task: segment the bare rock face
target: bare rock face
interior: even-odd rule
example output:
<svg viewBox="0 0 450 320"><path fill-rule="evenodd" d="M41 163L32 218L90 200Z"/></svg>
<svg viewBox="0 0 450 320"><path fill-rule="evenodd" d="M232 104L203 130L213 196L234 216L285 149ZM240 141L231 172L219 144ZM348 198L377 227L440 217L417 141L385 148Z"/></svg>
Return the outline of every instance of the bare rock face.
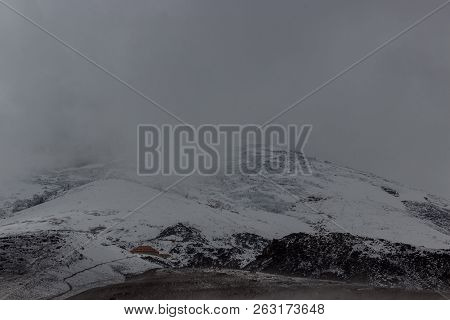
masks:
<svg viewBox="0 0 450 320"><path fill-rule="evenodd" d="M380 187L386 192L391 195L395 197L399 197L399 192L394 189L390 187L384 186Z"/></svg>
<svg viewBox="0 0 450 320"><path fill-rule="evenodd" d="M450 286L450 250L435 250L382 240L357 236L345 233L312 234L295 233L278 240L270 241L254 234L246 233L233 234L230 238L209 240L196 228L179 223L163 230L160 235L149 242L169 254L169 265L173 267L214 268L223 268L256 271L309 278L344 281L354 283L364 283L379 287L400 287L412 289L437 289L448 290Z"/></svg>
<svg viewBox="0 0 450 320"><path fill-rule="evenodd" d="M361 237L343 233L331 233L323 235L314 235L302 233L295 233L278 240L273 240L264 250L262 254L245 268L248 270L291 275L314 278L366 283L376 286L398 286L414 289L450 289L450 250L434 250L411 246L406 244L394 243L384 240Z"/></svg>
<svg viewBox="0 0 450 320"><path fill-rule="evenodd" d="M409 213L416 217L420 219L427 220L431 222L444 231L445 233L450 234L450 210L429 202L406 201L402 201Z"/></svg>
<svg viewBox="0 0 450 320"><path fill-rule="evenodd" d="M33 195L33 197L29 199L20 200L16 200L12 205L12 212L15 213L44 203L52 199L57 196L58 191L46 191L42 194L37 194Z"/></svg>
<svg viewBox="0 0 450 320"><path fill-rule="evenodd" d="M179 223L165 229L154 239L149 242L157 248L170 256L168 260L172 266L179 267L197 267L206 268L213 267L239 269L243 267L260 254L270 241L257 235L246 233L242 233L234 234L228 238L209 240L198 229Z"/></svg>
<svg viewBox="0 0 450 320"><path fill-rule="evenodd" d="M63 235L57 232L44 231L46 232L27 233L12 236L0 237L0 274L4 276L22 275L40 271L47 266L58 263L58 258L66 245Z"/></svg>

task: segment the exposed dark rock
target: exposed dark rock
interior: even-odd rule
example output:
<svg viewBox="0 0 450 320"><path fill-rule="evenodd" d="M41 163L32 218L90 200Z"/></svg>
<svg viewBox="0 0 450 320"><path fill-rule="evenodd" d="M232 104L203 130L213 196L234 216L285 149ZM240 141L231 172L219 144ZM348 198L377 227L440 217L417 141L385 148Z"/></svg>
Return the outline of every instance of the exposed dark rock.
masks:
<svg viewBox="0 0 450 320"><path fill-rule="evenodd" d="M57 256L61 255L60 249L64 246L65 242L61 234L56 232L45 231L47 232L28 233L11 236L1 237L0 240L0 275L21 275L32 272L37 265L41 265L38 269L43 270L42 264L47 265L53 263Z"/></svg>
<svg viewBox="0 0 450 320"><path fill-rule="evenodd" d="M44 191L44 193L40 194L35 194L32 198L28 199L20 200L16 200L12 205L12 212L14 213L33 207L44 203L52 199L56 196L58 192L56 190L54 191Z"/></svg>
<svg viewBox="0 0 450 320"><path fill-rule="evenodd" d="M181 223L169 227L165 229L160 233L156 239L161 239L170 237L174 237L179 238L178 241L185 242L198 242L203 243L208 242L203 236L200 230L193 227L187 226Z"/></svg>
<svg viewBox="0 0 450 320"><path fill-rule="evenodd" d="M364 283L375 286L399 287L415 289L450 289L450 250L434 250L377 239L366 238L343 233L332 233L319 235L300 233L292 234L281 239L270 241L254 234L246 233L233 234L230 238L209 240L196 228L179 223L162 231L158 237L150 241L155 247L167 250L170 256L166 261L170 265L174 267L219 268L239 269L312 278Z"/></svg>
<svg viewBox="0 0 450 320"><path fill-rule="evenodd" d="M95 226L97 227L93 227L88 230L93 234L97 234L100 233L106 229L106 227L104 226Z"/></svg>
<svg viewBox="0 0 450 320"><path fill-rule="evenodd" d="M248 233L237 233L239 234L235 234L232 236L234 239L236 247L237 246L244 249L248 249L255 250L261 252L270 242L270 241L260 236L254 234Z"/></svg>
<svg viewBox="0 0 450 320"><path fill-rule="evenodd" d="M211 240L206 239L198 229L178 223L174 226L164 229L159 236L149 242L156 247L169 254L168 262L175 267L198 267L205 268L214 267L239 269L248 263L261 253L269 241L257 235L246 233L233 234L230 238Z"/></svg>
<svg viewBox="0 0 450 320"><path fill-rule="evenodd" d="M230 205L223 202L219 200L215 199L209 199L207 203L208 206L214 209L226 210L230 210L231 208L231 206Z"/></svg>
<svg viewBox="0 0 450 320"><path fill-rule="evenodd" d="M319 196L311 195L307 197L306 201L309 202L319 202L325 200L326 200L326 198Z"/></svg>
<svg viewBox="0 0 450 320"><path fill-rule="evenodd" d="M399 195L398 191L397 191L392 188L385 186L380 187L386 192L391 195L395 197L399 197Z"/></svg>
<svg viewBox="0 0 450 320"><path fill-rule="evenodd" d="M314 278L366 283L377 286L396 286L419 289L450 289L450 250L433 250L381 240L367 238L341 233L332 233L324 235L314 235L302 233L295 233L278 240L273 240L270 245L266 247L261 255L245 268L249 270Z"/></svg>
<svg viewBox="0 0 450 320"><path fill-rule="evenodd" d="M450 210L445 208L440 207L432 203L428 202L403 201L402 201L406 208L410 213L418 218L430 221L447 232L450 232Z"/></svg>

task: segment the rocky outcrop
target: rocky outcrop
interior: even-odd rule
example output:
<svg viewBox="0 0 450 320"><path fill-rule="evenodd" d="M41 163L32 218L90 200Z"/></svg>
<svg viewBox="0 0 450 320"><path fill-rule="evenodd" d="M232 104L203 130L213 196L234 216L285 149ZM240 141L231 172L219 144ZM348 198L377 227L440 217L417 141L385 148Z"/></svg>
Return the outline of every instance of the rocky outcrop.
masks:
<svg viewBox="0 0 450 320"><path fill-rule="evenodd" d="M168 254L166 261L173 267L216 268L241 269L309 278L345 281L353 283L362 283L374 286L419 289L448 290L450 286L450 250L435 250L382 240L362 237L344 233L313 234L295 233L278 240L269 241L255 234L245 233L234 234L228 238L210 240L198 229L180 223L163 230L158 237L149 242L157 249Z"/></svg>
<svg viewBox="0 0 450 320"><path fill-rule="evenodd" d="M389 286L419 289L443 289L448 290L450 286L450 250L433 250L382 240L361 237L343 233L331 233L323 235L314 235L302 233L295 233L278 240L273 240L254 261L249 264L245 269L255 271L292 275L303 277L365 283L376 286Z"/></svg>
<svg viewBox="0 0 450 320"><path fill-rule="evenodd" d="M28 233L11 236L0 237L0 273L2 276L15 275L21 275L44 269L46 265L52 265L61 254L65 246L64 236L58 232L44 231L42 232Z"/></svg>
<svg viewBox="0 0 450 320"><path fill-rule="evenodd" d="M37 194L33 195L34 196L29 199L25 199L17 200L12 204L12 212L14 213L33 207L44 203L56 197L57 193L56 189L55 191L45 191L45 192L41 194Z"/></svg>
<svg viewBox="0 0 450 320"><path fill-rule="evenodd" d="M234 234L228 238L211 240L206 238L199 230L194 227L179 223L163 230L156 238L151 240L150 243L159 250L169 255L167 259L173 267L193 267L208 268L213 267L222 268L241 269L263 251L263 250L270 241L257 235L249 233L240 233Z"/></svg>
<svg viewBox="0 0 450 320"><path fill-rule="evenodd" d="M409 213L422 220L427 220L431 222L438 227L443 231L448 234L450 233L450 210L439 206L430 202L404 201L402 201Z"/></svg>
<svg viewBox="0 0 450 320"><path fill-rule="evenodd" d="M394 189L390 187L384 186L380 187L386 192L391 195L395 197L399 197L399 192Z"/></svg>

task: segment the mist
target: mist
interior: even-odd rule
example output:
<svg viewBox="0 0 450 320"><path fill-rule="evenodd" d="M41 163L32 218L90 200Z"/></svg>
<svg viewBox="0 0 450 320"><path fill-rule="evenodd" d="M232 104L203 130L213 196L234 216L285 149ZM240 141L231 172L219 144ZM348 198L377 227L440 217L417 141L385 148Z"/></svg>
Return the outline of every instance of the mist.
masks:
<svg viewBox="0 0 450 320"><path fill-rule="evenodd" d="M187 122L196 125L208 123L262 123L438 6L442 1L403 0L387 1L352 0L332 1L204 1L137 1L99 0L95 1L41 0L37 1L9 0L11 5L83 53ZM329 87L279 119L278 123L313 124L314 128L306 150L309 155L371 172L445 196L450 197L449 143L450 93L448 86L450 79L450 10L446 9L406 35ZM123 158L135 162L136 126L140 123L177 123L173 119L6 8L0 5L0 177L9 178L41 170Z"/></svg>

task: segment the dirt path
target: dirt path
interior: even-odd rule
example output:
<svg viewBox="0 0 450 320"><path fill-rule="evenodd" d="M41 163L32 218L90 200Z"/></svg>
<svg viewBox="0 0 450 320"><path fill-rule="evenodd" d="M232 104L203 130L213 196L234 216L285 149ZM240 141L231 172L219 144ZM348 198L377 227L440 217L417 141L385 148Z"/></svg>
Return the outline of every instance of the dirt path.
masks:
<svg viewBox="0 0 450 320"><path fill-rule="evenodd" d="M116 262L131 259L135 257L125 257L127 258L123 258L105 262L101 263L95 265L81 270L74 273L67 277L63 278L63 282L68 286L67 290L63 292L53 296L45 299L57 299L63 296L68 294L73 290L73 286L71 284L68 280L82 273L96 268L100 266Z"/></svg>

